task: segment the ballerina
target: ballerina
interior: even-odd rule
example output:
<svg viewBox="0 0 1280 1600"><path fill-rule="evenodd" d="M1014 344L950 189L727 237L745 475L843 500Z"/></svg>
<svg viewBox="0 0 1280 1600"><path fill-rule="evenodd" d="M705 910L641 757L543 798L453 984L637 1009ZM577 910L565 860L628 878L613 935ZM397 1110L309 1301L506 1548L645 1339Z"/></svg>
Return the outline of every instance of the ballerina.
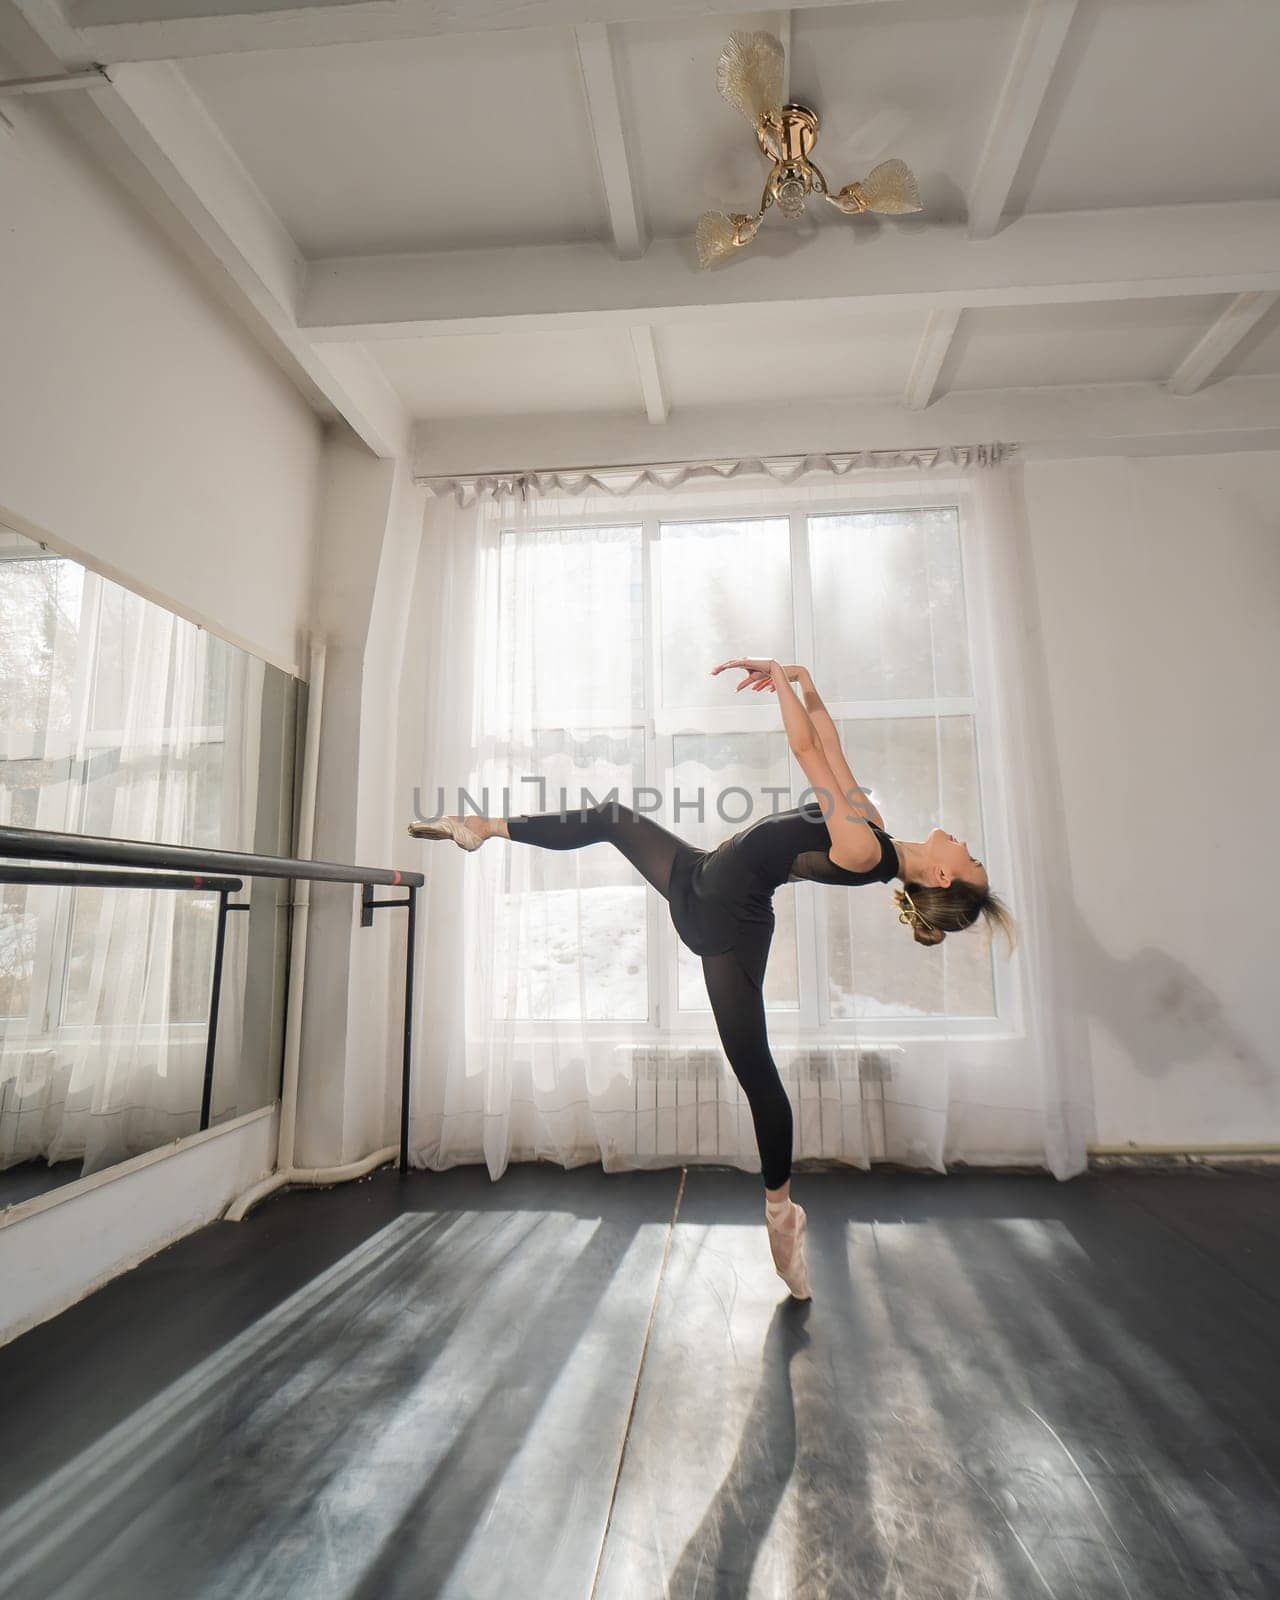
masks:
<svg viewBox="0 0 1280 1600"><path fill-rule="evenodd" d="M411 836L452 841L472 851L494 836L560 851L606 842L617 848L665 899L677 935L701 960L708 996L726 1057L748 1100L761 1161L767 1233L775 1269L796 1299L812 1298L805 1252L807 1213L790 1195L794 1114L769 1048L763 988L774 923L772 895L784 882L804 880L844 887L903 880L892 896L918 944L933 945L984 918L1013 944L1013 918L990 886L985 868L954 835L935 827L923 841L894 839L848 767L836 728L806 668L768 658L738 657L711 668L713 675L734 667L746 672L736 689L777 693L788 743L813 792L827 796L828 805L815 800L751 823L708 852L615 800L560 813L519 814L508 817L452 816L409 824Z"/></svg>

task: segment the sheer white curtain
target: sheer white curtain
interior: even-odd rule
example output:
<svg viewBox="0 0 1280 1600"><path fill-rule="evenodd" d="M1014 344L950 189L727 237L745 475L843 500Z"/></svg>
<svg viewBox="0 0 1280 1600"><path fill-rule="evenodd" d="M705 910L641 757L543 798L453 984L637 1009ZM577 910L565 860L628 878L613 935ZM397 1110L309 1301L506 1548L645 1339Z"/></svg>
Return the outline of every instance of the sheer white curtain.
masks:
<svg viewBox="0 0 1280 1600"><path fill-rule="evenodd" d="M264 664L184 620L69 561L41 559L5 565L11 641L27 639L32 671L19 678L13 652L6 659L0 822L51 830L223 848L252 848ZM14 888L5 895L4 1012L0 1022L0 1167L42 1156L52 1163L82 1156L86 1174L199 1128L217 898L168 890ZM228 918L212 1116L216 1120L237 1113L247 916Z"/></svg>
<svg viewBox="0 0 1280 1600"><path fill-rule="evenodd" d="M838 721L851 767L898 837L921 839L937 823L969 841L1018 919L1023 939L1011 962L977 930L924 950L898 921L889 885L844 890L801 883L780 888L766 991L771 1045L796 1110L796 1155L855 1163L1042 1162L1063 1177L1083 1166L1089 1082L1053 907L1067 882L1015 467L960 471L804 472L781 484L770 474L662 486L503 482L428 498L415 604L422 641L422 741L411 762L420 813L552 811L617 796L702 847L808 795L786 745L775 698L735 695L736 673L710 677L714 662L745 651L805 661ZM678 942L658 894L607 844L563 853L497 840L472 854L427 843L412 1141L415 1162L433 1167L484 1160L495 1179L513 1158L637 1168L707 1160L759 1170L751 1119L714 1034L698 960Z"/></svg>

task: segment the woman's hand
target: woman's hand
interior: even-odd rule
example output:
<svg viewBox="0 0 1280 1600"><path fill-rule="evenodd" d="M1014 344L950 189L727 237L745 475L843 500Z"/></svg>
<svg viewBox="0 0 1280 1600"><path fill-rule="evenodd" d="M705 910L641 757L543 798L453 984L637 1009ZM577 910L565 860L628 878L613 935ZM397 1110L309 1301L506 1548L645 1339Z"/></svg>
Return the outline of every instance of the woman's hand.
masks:
<svg viewBox="0 0 1280 1600"><path fill-rule="evenodd" d="M728 668L735 667L743 669L747 675L737 684L737 689L750 688L758 692L765 687L773 688L772 672L777 663L771 658L747 657L730 659L711 669L712 676Z"/></svg>
<svg viewBox="0 0 1280 1600"><path fill-rule="evenodd" d="M742 657L729 660L711 670L713 675L729 667L739 667L748 674L737 686L738 690L749 688L757 692L767 689L776 692L776 685L773 679L773 672L775 668L789 681L803 684L808 681L809 675L805 667L798 665L784 666L771 658Z"/></svg>

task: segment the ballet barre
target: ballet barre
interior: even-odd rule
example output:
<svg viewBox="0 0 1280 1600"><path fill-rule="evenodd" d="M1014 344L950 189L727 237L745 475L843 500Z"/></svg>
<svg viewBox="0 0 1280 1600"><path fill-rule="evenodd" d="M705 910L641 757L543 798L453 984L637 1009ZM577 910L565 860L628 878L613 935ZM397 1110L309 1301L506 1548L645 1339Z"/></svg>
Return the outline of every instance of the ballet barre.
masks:
<svg viewBox="0 0 1280 1600"><path fill-rule="evenodd" d="M371 868L322 861L0 826L0 860L64 865L0 865L0 882L34 885L133 887L217 892L220 898L200 1128L207 1128L211 1105L213 1061L227 913L248 910L248 902L231 902L229 896L243 887L243 879L257 877L361 885L361 927L372 926L376 910L399 907L406 910L406 934L399 1168L402 1173L408 1170L408 1125L411 1077L413 970L418 889L426 883L423 873L387 868ZM407 891L402 898L375 898L374 889L390 887ZM141 868L132 872L109 872L105 868Z"/></svg>

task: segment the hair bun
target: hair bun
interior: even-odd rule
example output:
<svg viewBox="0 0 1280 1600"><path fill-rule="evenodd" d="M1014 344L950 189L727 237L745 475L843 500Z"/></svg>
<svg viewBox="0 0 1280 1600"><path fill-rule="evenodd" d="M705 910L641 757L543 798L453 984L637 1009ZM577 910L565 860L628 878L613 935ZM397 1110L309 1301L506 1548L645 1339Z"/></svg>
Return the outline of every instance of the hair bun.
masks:
<svg viewBox="0 0 1280 1600"><path fill-rule="evenodd" d="M899 921L911 927L915 941L925 946L934 946L942 942L945 937L945 932L923 917L915 905L909 893L904 889L894 889L893 894L896 902L900 908Z"/></svg>

